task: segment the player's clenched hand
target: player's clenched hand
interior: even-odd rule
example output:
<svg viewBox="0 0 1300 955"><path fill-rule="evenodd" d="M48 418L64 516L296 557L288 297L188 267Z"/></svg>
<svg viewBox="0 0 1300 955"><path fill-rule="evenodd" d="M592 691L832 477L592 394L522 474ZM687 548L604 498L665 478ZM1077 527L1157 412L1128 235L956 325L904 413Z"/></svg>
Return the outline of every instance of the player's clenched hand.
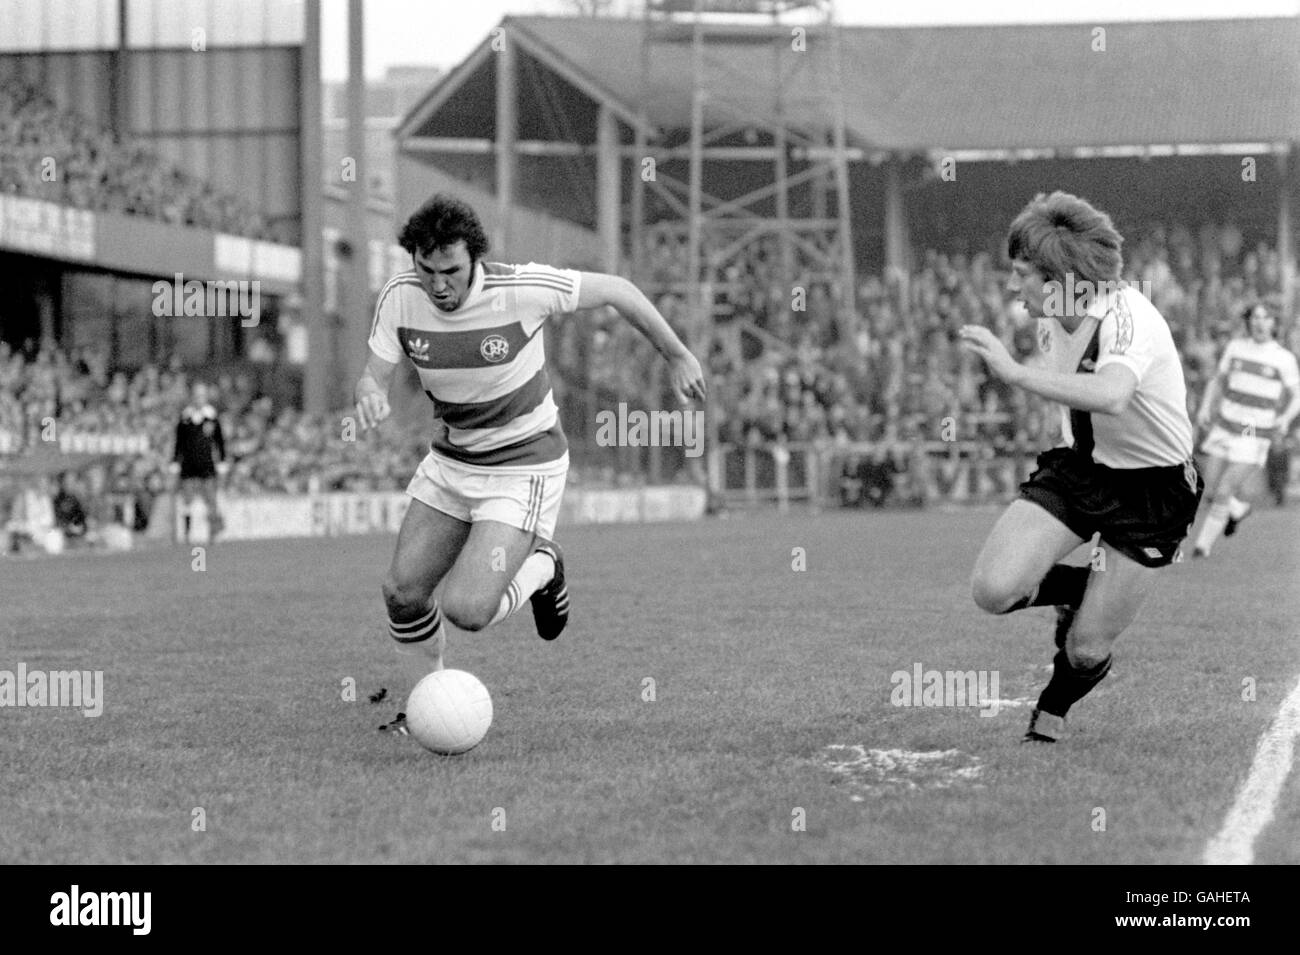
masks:
<svg viewBox="0 0 1300 955"><path fill-rule="evenodd" d="M689 404L693 400L705 401L707 396L707 388L702 368L693 354L687 353L670 359L668 363L671 383L675 395L682 404Z"/></svg>
<svg viewBox="0 0 1300 955"><path fill-rule="evenodd" d="M386 396L378 392L368 392L358 399L356 406L359 424L363 430L375 427L389 416L391 410Z"/></svg>
<svg viewBox="0 0 1300 955"><path fill-rule="evenodd" d="M959 334L961 347L983 359L987 365L991 374L1003 380L1011 380L1019 366L1009 353L1000 339L990 329L976 325L966 325L961 327Z"/></svg>

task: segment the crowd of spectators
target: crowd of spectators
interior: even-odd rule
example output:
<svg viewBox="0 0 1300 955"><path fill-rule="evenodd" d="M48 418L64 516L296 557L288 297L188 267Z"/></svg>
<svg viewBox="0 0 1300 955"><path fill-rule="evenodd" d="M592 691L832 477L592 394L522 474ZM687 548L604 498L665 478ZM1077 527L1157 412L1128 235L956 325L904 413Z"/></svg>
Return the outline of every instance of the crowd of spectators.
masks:
<svg viewBox="0 0 1300 955"><path fill-rule="evenodd" d="M1021 360L1036 361L1034 325L1006 292L1006 270L992 254L955 255L927 252L913 274L874 276L861 281L855 311L846 317L806 273L801 299L777 279L773 245L763 242L723 283L731 313L720 318L713 341L673 280L676 253L666 243L655 247L659 308L695 352L708 355L712 406L718 408L722 442L734 446L808 442L831 448L871 443L884 450L858 462L864 496L880 495L887 474L904 473L922 443L943 440L976 444L984 453L1031 452L1054 439L1059 417L1048 404L988 378L981 363L957 349L955 332L966 323L992 328ZM39 448L67 433L146 435L147 453L106 458L83 476L69 477L92 525L102 519L104 495L134 500L137 530L169 483L168 466L175 426L193 376L178 363L112 371L101 351L86 348L65 352L48 344L17 350L0 342L0 453ZM414 415L382 435L345 433L342 414L316 416L274 403L245 372L234 370L208 378L222 419L231 466L223 487L235 494L402 488L427 447L427 416ZM1249 247L1231 225L1192 232L1154 225L1126 247L1125 278L1147 292L1169 322L1184 361L1192 413L1228 337L1241 334L1240 313L1246 302L1276 294L1282 279L1277 252L1264 245ZM560 320L548 331L555 389L574 446L589 444L592 407L612 407L619 400L673 408L660 363L650 345L622 319ZM613 474L608 462L575 454L575 483ZM1284 321L1284 343L1295 349L1300 329Z"/></svg>
<svg viewBox="0 0 1300 955"><path fill-rule="evenodd" d="M176 423L188 399L192 375L174 361L167 368L149 364L135 370L110 372L100 350L85 348L67 352L47 345L32 347L30 356L0 341L0 454L58 448L64 435L76 434L146 436L149 450L141 454L68 457L83 467L58 479L79 498L92 528L133 514L134 531L144 529L156 497L170 487L169 468ZM271 398L258 392L249 373L228 371L211 380L212 398L221 415L231 466L223 487L235 494L389 490L404 487L427 446L428 436L412 426L387 428L383 437L347 427L343 414L309 415L291 408L274 408ZM20 488L11 481L7 494L0 494L0 526L12 510Z"/></svg>
<svg viewBox="0 0 1300 955"><path fill-rule="evenodd" d="M983 252L970 255L927 251L909 274L890 272L860 280L854 310L841 309L828 280L796 245L784 251L775 236L763 237L723 269L710 293L717 307L715 335L687 299L685 247L669 232L655 232L645 250L642 280L671 324L697 354L705 355L723 443L735 446L785 443L910 445L946 437L999 451L1035 448L1054 439L1059 418L1047 404L988 377L981 363L956 347L956 332L962 324L983 324L999 335L1018 359L1035 361L1034 323L1012 301L996 240ZM12 83L0 88L0 191L278 241L293 241L248 204L175 166L151 149L60 107L37 88ZM144 509L165 488L172 431L188 391L189 374L177 364L111 371L102 353L86 348L68 354L46 345L19 353L0 343L0 453L35 447L63 432L148 435L149 452L112 461L100 483L117 493L136 495ZM1124 278L1143 289L1168 321L1183 359L1192 413L1227 339L1239 333L1243 306L1279 293L1283 266L1275 249L1249 239L1231 222L1188 226L1154 222L1127 232ZM213 382L232 461L226 487L235 493L401 488L427 443L417 427L393 440L342 436L339 415L313 416L275 404L243 375L231 373ZM572 436L582 445L594 397L602 408L620 399L655 400L672 407L654 350L626 323L613 319L584 327L562 321L550 332L556 391ZM1284 343L1296 351L1300 326L1283 317Z"/></svg>
<svg viewBox="0 0 1300 955"><path fill-rule="evenodd" d="M233 493L296 493L326 491L386 491L403 489L426 452L429 438L424 429L414 426L387 428L382 435L345 425L341 414L313 415L289 408L274 409L269 398L260 396L236 410L225 412L229 419L227 449L233 462L226 486Z"/></svg>
<svg viewBox="0 0 1300 955"><path fill-rule="evenodd" d="M283 222L269 222L252 205L173 165L146 144L119 136L58 105L34 87L11 84L0 87L0 192L45 199L74 207L137 215L175 225L199 227L281 243L294 243L295 237Z"/></svg>
<svg viewBox="0 0 1300 955"><path fill-rule="evenodd" d="M957 348L956 333L962 324L981 324L995 331L1019 360L1036 361L1035 324L1006 290L1007 270L992 253L950 256L930 250L910 275L887 274L861 280L854 312L844 317L823 286L778 281L771 244L756 244L752 257L731 269L749 290L733 311L733 318L761 330L764 345L758 354L745 354L737 336L718 335L711 354L711 385L726 413L721 435L726 443L907 441L940 439L951 422L955 440L975 440L995 448L1033 447L1054 438L1059 420L1048 404L988 378L982 363ZM1227 338L1242 334L1240 314L1247 303L1279 294L1282 268L1276 251L1263 243L1250 248L1232 225L1202 228L1195 238L1187 228L1153 224L1126 248L1124 279L1147 292L1169 322L1184 361L1190 408L1193 414ZM1300 329L1284 320L1285 343L1294 349Z"/></svg>

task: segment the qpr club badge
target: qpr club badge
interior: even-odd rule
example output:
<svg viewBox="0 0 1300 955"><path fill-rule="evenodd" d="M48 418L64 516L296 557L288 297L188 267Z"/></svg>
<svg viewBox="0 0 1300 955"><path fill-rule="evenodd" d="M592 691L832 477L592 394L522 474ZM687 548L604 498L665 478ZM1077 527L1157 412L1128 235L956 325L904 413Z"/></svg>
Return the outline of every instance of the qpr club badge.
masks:
<svg viewBox="0 0 1300 955"><path fill-rule="evenodd" d="M480 348L480 353L485 360L491 363L499 363L508 357L510 348L509 343L504 337L498 334L493 334L483 339Z"/></svg>

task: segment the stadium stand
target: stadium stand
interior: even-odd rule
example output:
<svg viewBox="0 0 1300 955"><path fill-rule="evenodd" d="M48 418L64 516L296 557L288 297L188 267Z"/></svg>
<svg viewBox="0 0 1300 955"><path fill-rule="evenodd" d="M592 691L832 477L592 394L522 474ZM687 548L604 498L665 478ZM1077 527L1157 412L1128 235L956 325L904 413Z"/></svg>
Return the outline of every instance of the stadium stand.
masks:
<svg viewBox="0 0 1300 955"><path fill-rule="evenodd" d="M959 325L975 322L995 328L1022 358L1034 351L1033 330L1008 307L1004 273L991 253L949 256L932 249L905 283L889 276L867 278L861 282L858 314L847 340L838 340L830 304L810 296L807 310L786 326L778 319L789 291L764 280L771 250L759 246L735 279L750 290L748 299L735 299L734 319L766 330L760 354L745 357L715 341L710 362L714 398L721 410L721 440L731 445L808 442L839 446L879 442L904 475L913 442L936 438L940 421L953 415L962 434L981 438L999 452L1038 446L1049 437L1056 419L1045 407L986 380L978 364L958 354L952 339ZM26 355L0 342L0 439L11 454L40 447L44 421L55 420L55 433L147 436L147 453L113 458L99 483L111 494L134 498L137 514L147 515L152 498L166 489L166 462L176 415L185 402L190 376L179 364L110 370L96 349L64 352L46 345ZM217 374L214 384L233 463L226 489L235 494L401 489L419 460L428 437L416 414L398 434L343 440L337 416L312 416L274 402L245 372ZM1193 410L1245 302L1277 293L1281 279L1279 257L1269 245L1248 248L1232 225L1200 229L1154 224L1129 243L1125 278L1149 286L1153 300L1168 318L1184 356ZM576 447L584 442L581 395L605 402L643 395L660 386L648 345L622 322L611 319L584 339L581 322L561 321L551 332L556 391ZM658 303L676 329L690 339L697 335L678 294L658 295ZM580 461L575 480L609 484L620 479L609 467L584 468ZM848 467L867 486L879 479L879 462L858 457ZM658 269L670 279L676 253L660 246ZM95 492L83 488L91 518L103 511ZM1294 349L1298 332L1294 325L1283 332Z"/></svg>
<svg viewBox="0 0 1300 955"><path fill-rule="evenodd" d="M134 530L143 530L155 497L168 487L167 468L177 416L187 399L191 375L176 363L166 369L150 364L131 371L106 369L100 352L85 348L70 354L46 345L29 357L0 341L0 430L7 454L16 456L58 446L59 436L67 434L147 438L147 450L140 454L68 455L71 486L86 511L91 529L123 520L122 501L131 500ZM314 490L385 490L403 487L421 457L427 436L412 427L380 436L363 434L346 441L340 426L341 415L310 416L289 408L275 408L271 398L259 392L248 374L221 373L212 384L228 435L233 464L226 487L230 493L298 493ZM48 477L34 475L15 485L0 503L0 525L8 523L33 489L50 496Z"/></svg>
<svg viewBox="0 0 1300 955"><path fill-rule="evenodd" d="M796 328L768 328L790 347L786 350L767 348L756 360L715 353L714 384L728 410L722 438L730 442L785 440L873 441L889 434L912 437L920 426L954 413L968 417L975 434L992 439L1039 440L1050 416L986 380L978 364L959 355L953 342L957 329L965 323L991 326L1022 359L1034 352L1034 332L1009 306L1005 273L992 254L948 255L930 250L905 285L887 276L867 278L859 286L858 313L848 341L838 341L830 307L810 297L807 315ZM1239 317L1245 303L1281 293L1281 262L1272 246L1244 247L1240 231L1231 225L1203 227L1195 240L1187 226L1152 224L1127 247L1125 279L1146 289L1169 321L1184 356L1193 410L1226 339L1240 332ZM788 297L788 287L754 292L753 299L765 302ZM762 252L747 271L748 280L761 290ZM774 311L751 307L745 315L761 326ZM1300 331L1293 325L1283 331L1294 349Z"/></svg>
<svg viewBox="0 0 1300 955"><path fill-rule="evenodd" d="M269 223L248 204L171 165L142 144L122 138L71 111L59 108L52 99L31 86L7 85L0 89L0 192L30 196L82 208L138 215L170 224L205 228L253 238L289 243L296 239L284 223ZM44 157L59 157L57 175L51 182L44 178Z"/></svg>

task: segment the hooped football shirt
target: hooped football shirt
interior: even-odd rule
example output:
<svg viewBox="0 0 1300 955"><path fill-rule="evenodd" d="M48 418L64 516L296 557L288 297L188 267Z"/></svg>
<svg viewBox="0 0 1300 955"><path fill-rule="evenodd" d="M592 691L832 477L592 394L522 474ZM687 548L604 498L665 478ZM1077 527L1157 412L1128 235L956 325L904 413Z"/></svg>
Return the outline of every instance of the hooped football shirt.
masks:
<svg viewBox="0 0 1300 955"><path fill-rule="evenodd" d="M380 292L368 344L382 360L398 364L405 356L417 368L422 387L446 428L432 442L434 452L465 464L490 467L539 465L557 460L568 451L545 363L542 327L548 316L577 309L581 273L538 264L514 265L476 262L473 278L464 300L453 313L439 310L425 293L413 269L395 275Z"/></svg>

